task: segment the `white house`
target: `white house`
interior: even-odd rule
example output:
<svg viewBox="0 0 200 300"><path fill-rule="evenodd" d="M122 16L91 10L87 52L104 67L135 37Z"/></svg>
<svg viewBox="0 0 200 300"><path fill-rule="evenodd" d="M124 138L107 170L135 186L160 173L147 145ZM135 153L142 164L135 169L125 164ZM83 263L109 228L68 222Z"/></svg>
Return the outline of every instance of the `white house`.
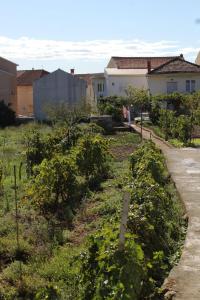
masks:
<svg viewBox="0 0 200 300"><path fill-rule="evenodd" d="M200 90L200 66L185 60L182 54L180 56L168 57L112 57L105 71L105 90L107 96L116 95L121 96L125 96L125 91L129 84L134 87L147 89L153 95L170 93L174 92L187 93ZM200 61L200 54L199 56L199 63Z"/></svg>
<svg viewBox="0 0 200 300"><path fill-rule="evenodd" d="M123 69L111 68L107 68L106 67L105 72L106 92L107 96L111 96L116 95L121 96L125 96L126 94L125 92L128 86L131 85L135 87L140 88L148 89L147 80L146 76L147 70L145 69Z"/></svg>
<svg viewBox="0 0 200 300"><path fill-rule="evenodd" d="M110 61L105 69L105 87L107 96L115 95L124 96L126 95L126 88L130 85L135 86L133 87L140 88L149 89L147 74L154 69L178 57L183 58L182 56L175 56L171 57L111 57Z"/></svg>
<svg viewBox="0 0 200 300"><path fill-rule="evenodd" d="M149 90L152 95L160 94L164 94L176 92L183 93L189 93L200 90L200 66L185 60L181 57L177 57L158 67L148 72L147 77L148 86Z"/></svg>

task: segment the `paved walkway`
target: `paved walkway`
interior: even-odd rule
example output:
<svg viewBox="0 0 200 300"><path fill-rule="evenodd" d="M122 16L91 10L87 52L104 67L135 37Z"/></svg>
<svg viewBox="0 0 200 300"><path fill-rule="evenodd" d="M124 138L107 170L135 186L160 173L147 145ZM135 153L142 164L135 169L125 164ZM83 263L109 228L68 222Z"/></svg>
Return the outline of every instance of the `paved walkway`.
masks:
<svg viewBox="0 0 200 300"><path fill-rule="evenodd" d="M166 280L165 285L171 292L168 293L169 298L165 299L188 300L200 300L200 149L187 148L179 149L174 148L152 136L152 139L163 152L166 159L168 169L170 173L182 200L183 200L189 220L187 233L183 252L179 264L172 269L167 280ZM143 130L143 138L150 139L150 131ZM140 132L140 128L134 125L131 126L137 131Z"/></svg>

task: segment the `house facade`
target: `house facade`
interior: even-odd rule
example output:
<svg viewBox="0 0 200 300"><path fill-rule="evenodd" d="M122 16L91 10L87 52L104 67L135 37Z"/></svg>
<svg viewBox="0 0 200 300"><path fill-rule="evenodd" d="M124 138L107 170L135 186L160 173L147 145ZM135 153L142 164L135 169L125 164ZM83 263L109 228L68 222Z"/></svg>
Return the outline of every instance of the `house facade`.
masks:
<svg viewBox="0 0 200 300"><path fill-rule="evenodd" d="M16 64L4 58L0 57L0 101L3 100L7 105L9 104L12 109L16 112L17 108L17 69L16 71L17 66Z"/></svg>
<svg viewBox="0 0 200 300"><path fill-rule="evenodd" d="M18 115L27 116L33 116L33 82L38 79L41 78L46 75L50 73L44 70L36 70L32 69L32 70L17 71L17 113Z"/></svg>
<svg viewBox="0 0 200 300"><path fill-rule="evenodd" d="M125 96L126 94L126 90L129 85L142 89L142 88L147 89L148 89L147 81L146 79L146 75L147 71L144 69L117 69L113 68L113 69L106 68L105 71L105 81L106 95L109 96L115 96L113 95L121 96Z"/></svg>
<svg viewBox="0 0 200 300"><path fill-rule="evenodd" d="M150 94L154 95L159 94L164 94L176 92L183 93L189 93L200 90L200 75L199 71L200 66L185 60L182 54L180 56L166 57L112 57L105 69L105 86L106 96L110 96L114 95L121 96L125 96L127 87L130 85L136 88L148 90Z"/></svg>
<svg viewBox="0 0 200 300"><path fill-rule="evenodd" d="M169 61L177 57L171 57L111 57L111 58L105 70L106 90L107 96L117 95L120 96L125 96L127 87L130 85L136 88L142 89L149 89L147 78L148 72Z"/></svg>
<svg viewBox="0 0 200 300"><path fill-rule="evenodd" d="M53 107L62 104L66 104L70 106L75 105L86 99L86 81L83 80L75 76L60 69L43 77L33 82L33 100L34 114L36 119L42 120L47 118L47 111L49 107Z"/></svg>
<svg viewBox="0 0 200 300"><path fill-rule="evenodd" d="M149 90L152 95L161 94L167 94L175 92L184 93L191 93L200 90L200 66L191 62L187 61L180 57L173 59L166 63L148 72L147 77L148 84Z"/></svg>

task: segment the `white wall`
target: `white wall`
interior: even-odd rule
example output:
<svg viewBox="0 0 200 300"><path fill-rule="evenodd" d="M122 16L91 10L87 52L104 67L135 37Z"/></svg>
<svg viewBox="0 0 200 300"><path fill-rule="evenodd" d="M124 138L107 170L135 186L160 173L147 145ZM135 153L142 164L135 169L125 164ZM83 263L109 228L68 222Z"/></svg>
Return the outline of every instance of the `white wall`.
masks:
<svg viewBox="0 0 200 300"><path fill-rule="evenodd" d="M195 80L196 82L196 91L200 90L200 74L176 74L172 75L164 74L162 75L148 75L147 79L149 88L152 95L161 94L166 94L167 92L167 82L177 82L177 92L184 93L186 93L186 80Z"/></svg>
<svg viewBox="0 0 200 300"><path fill-rule="evenodd" d="M107 96L117 95L120 96L126 96L125 89L130 85L134 86L132 87L148 89L148 87L146 75L120 75L107 75L106 78L106 90Z"/></svg>

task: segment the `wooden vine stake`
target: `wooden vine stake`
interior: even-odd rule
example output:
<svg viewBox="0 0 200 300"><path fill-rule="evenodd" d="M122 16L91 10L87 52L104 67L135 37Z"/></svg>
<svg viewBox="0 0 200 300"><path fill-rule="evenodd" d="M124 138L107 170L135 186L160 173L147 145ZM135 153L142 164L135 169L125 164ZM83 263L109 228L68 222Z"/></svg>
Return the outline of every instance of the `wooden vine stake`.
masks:
<svg viewBox="0 0 200 300"><path fill-rule="evenodd" d="M129 210L130 198L130 193L126 192L124 195L123 202L122 213L120 226L119 243L119 250L122 251L124 250L125 244L125 236L127 228L128 214Z"/></svg>
<svg viewBox="0 0 200 300"><path fill-rule="evenodd" d="M17 248L17 252L19 256L20 251L19 234L19 218L18 209L17 192L17 180L16 167L14 164L14 189L15 205L15 211L16 227L16 236ZM21 260L19 260L19 267L20 279L20 283L22 280L22 269Z"/></svg>

